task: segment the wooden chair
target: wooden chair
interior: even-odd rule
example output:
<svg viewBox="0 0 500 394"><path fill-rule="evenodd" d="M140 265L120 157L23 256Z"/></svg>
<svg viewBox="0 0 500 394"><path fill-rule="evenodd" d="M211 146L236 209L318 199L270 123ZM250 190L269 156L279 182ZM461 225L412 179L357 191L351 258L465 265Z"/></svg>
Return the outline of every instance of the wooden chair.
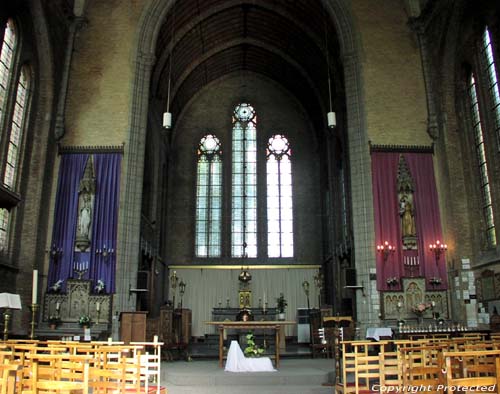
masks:
<svg viewBox="0 0 500 394"><path fill-rule="evenodd" d="M60 393L76 393L89 394L89 363L92 357L79 355L61 354L28 354L27 357L31 363L31 367L30 390L23 390L23 393L37 394Z"/></svg>
<svg viewBox="0 0 500 394"><path fill-rule="evenodd" d="M311 346L311 350L312 358L315 358L316 356L320 356L329 358L332 357L332 341L327 339L326 335L325 328L319 328L312 330Z"/></svg>
<svg viewBox="0 0 500 394"><path fill-rule="evenodd" d="M150 379L151 381L156 384L156 394L161 394L162 390L161 383L161 347L163 346L163 342L158 342L158 338L156 335L153 342L132 342L129 344L142 346L147 351L139 357L141 368L141 373L144 377L145 383L145 393L149 392Z"/></svg>
<svg viewBox="0 0 500 394"><path fill-rule="evenodd" d="M444 381L442 372L443 368L443 352L444 346L434 345L428 345L430 346L402 348L400 349L402 370L402 379L403 387L426 387L426 392L437 393L443 392L444 386Z"/></svg>
<svg viewBox="0 0 500 394"><path fill-rule="evenodd" d="M387 341L374 342L366 341L342 341L342 352L341 375L336 385L336 392L345 394L365 392L369 392L374 384L378 384L380 380L380 353L384 353L385 346L389 345Z"/></svg>
<svg viewBox="0 0 500 394"><path fill-rule="evenodd" d="M479 350L477 351L443 352L445 363L444 371L446 375L446 384L448 388L448 392L454 393L459 386L471 388L466 393L483 392L488 388L488 392L492 392L500 393L500 351L496 350ZM478 388L478 391L471 389Z"/></svg>
<svg viewBox="0 0 500 394"><path fill-rule="evenodd" d="M10 364L9 362L0 364L0 394L14 394L16 391L16 381L17 371L22 367L17 364Z"/></svg>

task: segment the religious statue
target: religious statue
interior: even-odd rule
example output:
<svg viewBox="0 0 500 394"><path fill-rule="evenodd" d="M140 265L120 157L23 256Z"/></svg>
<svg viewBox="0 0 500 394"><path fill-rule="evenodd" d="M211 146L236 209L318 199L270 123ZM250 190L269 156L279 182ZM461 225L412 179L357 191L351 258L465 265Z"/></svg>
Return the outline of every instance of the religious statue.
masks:
<svg viewBox="0 0 500 394"><path fill-rule="evenodd" d="M403 250L417 250L417 234L415 222L414 201L414 183L409 168L403 155L400 155L397 180L399 205L399 215L401 218L401 227Z"/></svg>
<svg viewBox="0 0 500 394"><path fill-rule="evenodd" d="M80 181L79 190L79 201L77 222L75 246L78 251L85 252L90 248L92 235L91 235L93 212L93 206L95 190L95 182L92 157L90 155L85 168L83 177Z"/></svg>
<svg viewBox="0 0 500 394"><path fill-rule="evenodd" d="M402 217L401 221L402 235L404 237L415 237L416 235L415 223L412 205L410 201L402 201L402 211L401 215Z"/></svg>
<svg viewBox="0 0 500 394"><path fill-rule="evenodd" d="M83 198L83 205L80 210L78 221L78 225L79 235L88 239L90 232L91 214L92 216L91 199L89 194L85 194Z"/></svg>

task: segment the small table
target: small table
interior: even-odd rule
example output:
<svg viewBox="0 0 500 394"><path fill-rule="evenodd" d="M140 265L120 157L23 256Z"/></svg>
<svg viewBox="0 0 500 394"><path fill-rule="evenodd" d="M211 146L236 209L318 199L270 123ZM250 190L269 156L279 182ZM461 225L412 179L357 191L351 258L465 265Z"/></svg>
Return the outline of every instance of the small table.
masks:
<svg viewBox="0 0 500 394"><path fill-rule="evenodd" d="M204 324L217 326L219 331L219 365L222 369L224 354L223 350L224 336L224 330L227 329L245 330L266 329L274 329L275 333L275 364L276 368L279 368L280 356L280 328L285 325L291 325L297 323L294 321L225 321L220 322L214 321L209 321Z"/></svg>

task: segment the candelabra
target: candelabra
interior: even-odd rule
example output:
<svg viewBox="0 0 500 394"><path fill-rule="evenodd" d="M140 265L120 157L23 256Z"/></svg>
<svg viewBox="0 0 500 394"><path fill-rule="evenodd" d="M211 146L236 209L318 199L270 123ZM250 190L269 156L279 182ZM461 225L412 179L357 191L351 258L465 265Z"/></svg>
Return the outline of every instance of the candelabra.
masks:
<svg viewBox="0 0 500 394"><path fill-rule="evenodd" d="M75 262L74 265L73 272L79 277L76 279L81 280L88 270L88 268L89 262L87 261L83 262Z"/></svg>
<svg viewBox="0 0 500 394"><path fill-rule="evenodd" d="M113 248L109 247L107 249L106 245L103 245L103 248L99 249L96 249L95 254L97 255L101 255L105 260L109 258L115 252Z"/></svg>
<svg viewBox="0 0 500 394"><path fill-rule="evenodd" d="M405 269L410 277L414 277L416 272L418 272L420 263L419 262L419 256L404 256L403 261L403 262Z"/></svg>
<svg viewBox="0 0 500 394"><path fill-rule="evenodd" d="M438 240L435 240L437 241L433 244L429 244L429 249L435 253L436 260L437 262L440 258L441 254L445 252L447 249L447 245L442 243Z"/></svg>
<svg viewBox="0 0 500 394"><path fill-rule="evenodd" d="M383 244L379 245L377 245L377 252L381 253L383 258L383 261L386 261L388 259L389 255L395 252L395 246L390 245L388 241L385 241Z"/></svg>
<svg viewBox="0 0 500 394"><path fill-rule="evenodd" d="M396 286L398 283L398 278L396 277L389 277L391 278L387 278L386 282L389 287Z"/></svg>
<svg viewBox="0 0 500 394"><path fill-rule="evenodd" d="M35 303L34 302L31 306L31 312L32 314L30 326L30 339L34 340L35 336L36 316L39 306L39 305Z"/></svg>

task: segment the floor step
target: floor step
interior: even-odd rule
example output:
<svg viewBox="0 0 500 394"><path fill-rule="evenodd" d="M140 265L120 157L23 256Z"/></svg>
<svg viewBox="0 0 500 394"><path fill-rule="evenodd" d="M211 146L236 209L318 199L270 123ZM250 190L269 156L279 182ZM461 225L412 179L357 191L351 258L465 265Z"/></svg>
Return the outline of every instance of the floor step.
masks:
<svg viewBox="0 0 500 394"><path fill-rule="evenodd" d="M257 394L255 393L262 394L333 394L333 387L311 386L299 386L295 387L287 386L267 386L259 385L258 388L250 386L231 386L233 387L223 386L202 387L196 386L172 386L168 387L168 394Z"/></svg>

